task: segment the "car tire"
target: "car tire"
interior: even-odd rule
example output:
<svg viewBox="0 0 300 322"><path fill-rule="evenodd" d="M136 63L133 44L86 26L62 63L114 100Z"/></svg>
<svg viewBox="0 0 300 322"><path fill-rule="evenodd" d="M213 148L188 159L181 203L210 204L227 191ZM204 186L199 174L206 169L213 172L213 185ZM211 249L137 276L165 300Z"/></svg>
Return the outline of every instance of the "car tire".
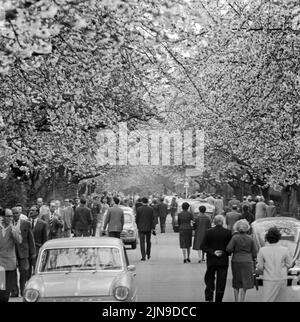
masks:
<svg viewBox="0 0 300 322"><path fill-rule="evenodd" d="M137 245L137 242L136 241L131 244L132 248L132 249L136 249Z"/></svg>

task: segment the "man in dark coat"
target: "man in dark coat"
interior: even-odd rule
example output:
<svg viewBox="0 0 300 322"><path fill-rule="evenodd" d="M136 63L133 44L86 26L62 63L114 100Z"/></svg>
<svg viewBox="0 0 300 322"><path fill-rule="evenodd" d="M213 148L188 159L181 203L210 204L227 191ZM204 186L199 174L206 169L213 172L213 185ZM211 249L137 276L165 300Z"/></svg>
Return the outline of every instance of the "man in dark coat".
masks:
<svg viewBox="0 0 300 322"><path fill-rule="evenodd" d="M231 239L232 235L231 231L223 227L224 221L224 217L221 215L217 215L214 219L215 227L211 228L206 231L200 248L207 253L207 270L205 276L205 282L206 286L205 293L205 300L211 302L213 301L214 291L216 291L215 298L215 302L222 302L224 294L226 283L228 267L228 257L230 254L226 252L226 247ZM217 279L216 282L216 288L215 285L215 274Z"/></svg>
<svg viewBox="0 0 300 322"><path fill-rule="evenodd" d="M60 237L62 228L63 228L63 218L57 213L56 209L56 205L54 201L51 201L50 206L50 212L51 213L42 215L40 218L41 219L47 223L48 239L55 239Z"/></svg>
<svg viewBox="0 0 300 322"><path fill-rule="evenodd" d="M75 236L78 237L85 236L83 237L89 236L90 232L90 228L92 224L92 219L91 210L87 207L86 206L86 201L83 197L80 200L80 206L75 209L75 213L73 219L72 228L75 232Z"/></svg>
<svg viewBox="0 0 300 322"><path fill-rule="evenodd" d="M148 200L146 197L142 198L142 206L141 206L137 209L136 220L137 227L139 232L140 246L142 258L140 260L145 261L146 254L148 259L150 259L151 249L151 231L154 230L155 226L154 221L154 215L153 208L148 205ZM145 239L146 241L146 251L145 248Z"/></svg>
<svg viewBox="0 0 300 322"><path fill-rule="evenodd" d="M34 239L32 229L31 231L31 226L29 221L20 219L20 214L17 208L15 206L12 210L13 214L13 222L14 226L20 225L20 229L22 238L22 243L16 245L16 250L17 264L20 277L19 278L19 283L21 296L23 296L23 292L29 275L28 273L30 266L30 262L34 260L36 256L36 251ZM12 296L19 296L19 289L17 279L17 271L15 271L14 280L14 284L12 292Z"/></svg>
<svg viewBox="0 0 300 322"><path fill-rule="evenodd" d="M38 208L39 207L35 205L30 208L29 216L32 232L33 230L33 235L36 249L36 253L37 255L34 259L30 261L30 265L29 274L28 278L30 278L35 269L37 256L38 256L40 247L46 242L48 238L47 231L47 223L39 218L38 217L39 213Z"/></svg>
<svg viewBox="0 0 300 322"><path fill-rule="evenodd" d="M168 211L168 207L167 206L164 202L164 198L160 198L160 201L158 205L158 214L160 222L160 225L161 233L165 233L166 225L166 219Z"/></svg>

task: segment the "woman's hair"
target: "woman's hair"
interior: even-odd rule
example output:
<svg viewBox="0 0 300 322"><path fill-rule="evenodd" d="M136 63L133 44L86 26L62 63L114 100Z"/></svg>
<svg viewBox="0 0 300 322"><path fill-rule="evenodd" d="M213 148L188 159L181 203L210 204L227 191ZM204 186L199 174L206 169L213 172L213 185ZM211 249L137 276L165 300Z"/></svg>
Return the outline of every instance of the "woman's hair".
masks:
<svg viewBox="0 0 300 322"><path fill-rule="evenodd" d="M190 206L189 203L185 202L182 204L182 209L184 210L188 210Z"/></svg>
<svg viewBox="0 0 300 322"><path fill-rule="evenodd" d="M278 228L276 227L270 227L268 231L265 236L266 241L272 244L272 243L276 243L280 240L281 236L281 234Z"/></svg>
<svg viewBox="0 0 300 322"><path fill-rule="evenodd" d="M206 211L206 207L202 205L200 207L199 205L199 210L201 213L205 213Z"/></svg>
<svg viewBox="0 0 300 322"><path fill-rule="evenodd" d="M233 229L234 231L238 231L240 233L245 233L249 231L250 230L250 226L247 220L246 219L242 219L240 220L239 220L234 224Z"/></svg>

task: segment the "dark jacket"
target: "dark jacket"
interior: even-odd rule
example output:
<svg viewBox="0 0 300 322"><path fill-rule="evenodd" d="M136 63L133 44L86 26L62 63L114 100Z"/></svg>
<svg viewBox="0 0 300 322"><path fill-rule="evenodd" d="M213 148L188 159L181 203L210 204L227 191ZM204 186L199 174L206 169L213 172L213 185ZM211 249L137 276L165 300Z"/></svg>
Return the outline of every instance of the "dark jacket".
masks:
<svg viewBox="0 0 300 322"><path fill-rule="evenodd" d="M166 204L162 202L158 204L158 214L161 219L162 216L162 218L167 216L168 210L168 208Z"/></svg>
<svg viewBox="0 0 300 322"><path fill-rule="evenodd" d="M148 232L155 228L154 221L154 213L153 208L147 205L143 205L138 208L136 216L136 222L138 230L142 232Z"/></svg>
<svg viewBox="0 0 300 322"><path fill-rule="evenodd" d="M217 226L206 230L203 240L201 244L200 249L207 253L207 266L213 266L211 265L222 266L228 266L228 257L230 254L226 251L226 247L230 241L232 236L231 231L221 226ZM223 251L222 255L218 257L213 253L217 250Z"/></svg>
<svg viewBox="0 0 300 322"><path fill-rule="evenodd" d="M75 213L73 219L72 228L76 230L89 230L92 223L92 219L91 210L87 207L83 206L80 206L75 209Z"/></svg>
<svg viewBox="0 0 300 322"><path fill-rule="evenodd" d="M59 238L61 234L61 231L63 227L63 219L59 216L56 214L54 214L54 217L52 221L52 223L50 226L50 218L51 214L47 214L41 217L41 219L47 223L48 236L48 240L49 239Z"/></svg>
<svg viewBox="0 0 300 322"><path fill-rule="evenodd" d="M47 231L47 223L44 221L40 219L37 219L37 221L33 229L33 234L37 252L38 253L39 248L46 242L48 238Z"/></svg>
<svg viewBox="0 0 300 322"><path fill-rule="evenodd" d="M21 220L20 224L20 228L22 239L22 243L20 244L16 244L16 251L17 259L26 259L24 258L30 259L36 256L36 249L32 229L31 231L31 226L29 221L25 220Z"/></svg>
<svg viewBox="0 0 300 322"><path fill-rule="evenodd" d="M184 211L184 210L178 214L178 219L179 231L186 230L191 230L194 228L191 226L191 222L194 219L193 214L188 211Z"/></svg>

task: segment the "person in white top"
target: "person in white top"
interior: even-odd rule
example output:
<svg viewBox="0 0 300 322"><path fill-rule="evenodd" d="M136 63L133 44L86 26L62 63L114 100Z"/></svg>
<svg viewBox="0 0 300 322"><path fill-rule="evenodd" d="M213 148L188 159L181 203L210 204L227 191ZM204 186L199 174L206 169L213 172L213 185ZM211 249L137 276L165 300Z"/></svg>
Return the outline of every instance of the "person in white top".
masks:
<svg viewBox="0 0 300 322"><path fill-rule="evenodd" d="M275 227L271 227L268 231L265 237L267 244L263 247L261 247L258 253L257 258L257 273L263 274L263 301L268 302L285 301L286 299L287 276L288 270L293 265L291 256L287 247L285 247L279 244L278 243L281 237L280 231Z"/></svg>

